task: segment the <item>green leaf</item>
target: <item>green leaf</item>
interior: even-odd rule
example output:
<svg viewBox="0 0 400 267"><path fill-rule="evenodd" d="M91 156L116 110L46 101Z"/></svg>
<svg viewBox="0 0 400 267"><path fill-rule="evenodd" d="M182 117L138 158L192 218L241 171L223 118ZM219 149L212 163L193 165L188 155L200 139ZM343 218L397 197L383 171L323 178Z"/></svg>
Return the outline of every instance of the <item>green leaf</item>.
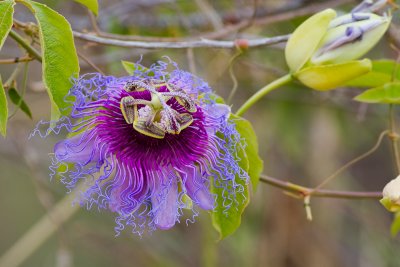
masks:
<svg viewBox="0 0 400 267"><path fill-rule="evenodd" d="M399 233L400 229L400 212L397 212L395 215L394 219L391 225L391 229L390 229L392 237L394 237Z"/></svg>
<svg viewBox="0 0 400 267"><path fill-rule="evenodd" d="M136 71L145 72L150 76L154 76L154 75L153 71L143 66L142 65L127 61L121 61L122 64L126 72L130 75L134 75Z"/></svg>
<svg viewBox="0 0 400 267"><path fill-rule="evenodd" d="M365 91L359 95L354 98L356 100L361 102L370 103L400 104L400 82L391 82L379 87L373 88Z"/></svg>
<svg viewBox="0 0 400 267"><path fill-rule="evenodd" d="M98 1L96 0L74 0L74 1L79 3L85 6L97 16L98 14L99 7L98 6Z"/></svg>
<svg viewBox="0 0 400 267"><path fill-rule="evenodd" d="M3 87L1 76L0 77L0 132L5 138L6 134L6 129L8 117L8 109L6 96L5 91Z"/></svg>
<svg viewBox="0 0 400 267"><path fill-rule="evenodd" d="M7 0L5 1L1 1L0 4L0 49L1 49L8 34L11 29L13 22L13 17L14 9L13 7L15 3L11 0Z"/></svg>
<svg viewBox="0 0 400 267"><path fill-rule="evenodd" d="M33 13L38 23L41 42L41 47L43 59L42 64L43 80L49 95L55 114L52 111L52 117L56 118L57 113L67 115L69 112L68 108L70 105L64 98L72 85L72 78L79 76L79 65L70 25L64 17L55 11L43 4L28 0L23 0L22 3L26 5Z"/></svg>
<svg viewBox="0 0 400 267"><path fill-rule="evenodd" d="M10 98L11 102L12 102L18 107L31 119L32 119L32 114L28 106L24 100L21 97L18 92L15 88L11 88L8 90L8 94Z"/></svg>
<svg viewBox="0 0 400 267"><path fill-rule="evenodd" d="M396 62L392 60L377 60L372 62L372 70L368 73L357 78L349 81L346 85L350 86L359 87L376 87L384 85L384 84L392 81L393 79L396 80L400 79L400 67L396 67ZM392 78L393 74L395 76Z"/></svg>
<svg viewBox="0 0 400 267"><path fill-rule="evenodd" d="M252 126L250 122L244 119L233 114L231 114L231 118L236 125L236 128L240 135L244 140L245 146L244 150L247 158L249 162L249 167L248 172L252 186L253 191L255 192L257 188L259 181L260 175L263 170L263 161L260 157L258 153L258 142L257 137Z"/></svg>
<svg viewBox="0 0 400 267"><path fill-rule="evenodd" d="M241 216L250 200L249 186L245 180L236 177L235 182L243 188L243 192L237 192L231 207L227 209L225 207L226 203L225 200L229 198L229 193L221 187L215 185L215 180L211 184L211 192L217 195L217 200L216 207L211 214L213 227L219 232L220 240L234 233L241 223ZM238 158L240 159L239 166L248 173L254 189L256 188L258 179L263 167L263 163L258 154L257 140L251 125L249 122L232 114L230 120L235 123L238 131L241 135L243 141L239 146L237 153Z"/></svg>
<svg viewBox="0 0 400 267"><path fill-rule="evenodd" d="M125 70L129 75L133 75L135 70L137 70L138 65L132 62L127 61L123 61L123 59L121 62Z"/></svg>

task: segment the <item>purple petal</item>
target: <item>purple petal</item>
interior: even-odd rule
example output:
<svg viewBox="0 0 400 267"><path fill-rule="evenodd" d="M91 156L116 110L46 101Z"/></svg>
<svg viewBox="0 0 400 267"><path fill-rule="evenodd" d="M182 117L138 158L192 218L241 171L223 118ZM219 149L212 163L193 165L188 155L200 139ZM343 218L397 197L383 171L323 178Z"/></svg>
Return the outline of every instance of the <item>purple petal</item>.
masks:
<svg viewBox="0 0 400 267"><path fill-rule="evenodd" d="M198 205L203 209L207 210L211 210L214 208L214 204L215 200L207 186L206 181L202 177L201 173L197 170L192 171L187 173L190 174L186 178L184 182L185 187L187 191L188 196L192 199L194 203Z"/></svg>
<svg viewBox="0 0 400 267"><path fill-rule="evenodd" d="M229 117L230 111L231 113L231 109L228 105L222 104L213 104L215 105L211 105L208 109L209 114L216 119L220 119L226 121Z"/></svg>
<svg viewBox="0 0 400 267"><path fill-rule="evenodd" d="M84 165L91 161L98 161L99 157L98 153L95 153L95 149L93 137L91 133L87 133L80 134L68 139L63 140L59 142L55 145L54 150L55 156L58 161L63 161L80 163Z"/></svg>
<svg viewBox="0 0 400 267"><path fill-rule="evenodd" d="M167 186L157 183L151 198L152 204L152 209L154 213L154 221L157 228L164 230L168 230L174 226L178 216L178 192L177 179L173 178L172 177L171 184Z"/></svg>

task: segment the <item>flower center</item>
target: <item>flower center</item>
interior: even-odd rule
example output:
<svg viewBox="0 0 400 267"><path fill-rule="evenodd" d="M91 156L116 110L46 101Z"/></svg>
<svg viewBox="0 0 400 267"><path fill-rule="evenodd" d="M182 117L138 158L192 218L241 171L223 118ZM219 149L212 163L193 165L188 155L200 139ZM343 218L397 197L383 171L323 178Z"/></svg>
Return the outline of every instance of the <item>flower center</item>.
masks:
<svg viewBox="0 0 400 267"><path fill-rule="evenodd" d="M132 96L123 97L120 102L120 107L125 120L129 124L133 124L133 128L137 131L143 134L154 138L163 139L166 133L171 134L178 134L184 129L191 125L194 117L190 114L198 111L194 101L184 90L162 80L150 79L138 81L130 81L125 84L124 90L128 92L133 92L148 91L151 96L151 100L137 99ZM173 98L188 112L180 113L171 105L167 104L168 100ZM160 91L161 88L165 88L169 91Z"/></svg>

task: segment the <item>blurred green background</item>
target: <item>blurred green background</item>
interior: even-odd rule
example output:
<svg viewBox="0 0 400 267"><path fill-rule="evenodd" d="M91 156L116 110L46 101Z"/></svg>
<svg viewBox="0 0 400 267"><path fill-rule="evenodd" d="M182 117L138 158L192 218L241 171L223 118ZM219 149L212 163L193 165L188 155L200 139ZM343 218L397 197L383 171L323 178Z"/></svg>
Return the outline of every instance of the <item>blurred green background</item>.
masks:
<svg viewBox="0 0 400 267"><path fill-rule="evenodd" d="M314 218L312 222L307 221L302 202L286 195L280 190L264 184L260 184L243 216L242 225L234 235L220 242L216 242L218 236L212 228L210 217L206 212L201 213L195 224L186 224L184 219L170 231L159 231L139 237L126 230L121 236L115 238L113 214L82 209L20 266L60 267L146 266L200 266L339 267L400 267L400 238L391 238L389 230L392 216L375 200L310 199ZM260 153L265 162L264 173L305 186L315 186L338 168L374 145L380 132L387 128L387 107L383 105L365 105L351 100L360 90L344 88L328 92L315 92L293 82L269 95L249 110L245 117L252 122L258 136ZM27 139L39 119L49 120L50 105L41 80L40 63L32 62L29 67L28 87L25 99L33 113L33 121L20 111L10 120L7 139L0 138L0 256L56 203L65 196L65 187L56 180L50 181L48 168L53 144L63 136L53 136L44 140L37 137ZM99 27L104 31L136 35L174 37L194 36L252 17L253 0L235 0L207 1L209 10L202 5L206 1L162 0L100 1ZM137 61L143 56L142 64L149 65L166 55L178 63L181 68L189 70L206 80L218 94L228 97L233 85L229 72L229 63L236 51L215 49L169 50L165 49L155 50L131 49L98 46L76 40L77 48L107 74L118 76L125 75L120 60ZM231 106L235 110L258 89L287 71L282 45L248 50L233 62L233 70L240 85ZM389 143L386 139L375 153L351 168L328 185L330 189L364 191L379 191L395 174ZM228 39L281 35L290 33L305 17L297 17L266 25L254 25L240 32L224 37ZM262 18L324 3L338 4L334 1L276 0L258 0L256 18ZM74 29L81 31L92 30L85 8L71 1L40 1L49 5L67 17ZM386 38L368 55L372 58L395 58L396 54L389 48L390 39ZM22 55L13 40L7 40L0 54L0 58L9 58ZM23 22L33 19L24 8L18 7L15 16ZM1 77L8 77L16 65L0 65ZM348 3L339 7L342 12L348 11L358 2L342 1ZM81 74L95 71L82 60ZM213 12L218 15L220 25L210 22Z"/></svg>

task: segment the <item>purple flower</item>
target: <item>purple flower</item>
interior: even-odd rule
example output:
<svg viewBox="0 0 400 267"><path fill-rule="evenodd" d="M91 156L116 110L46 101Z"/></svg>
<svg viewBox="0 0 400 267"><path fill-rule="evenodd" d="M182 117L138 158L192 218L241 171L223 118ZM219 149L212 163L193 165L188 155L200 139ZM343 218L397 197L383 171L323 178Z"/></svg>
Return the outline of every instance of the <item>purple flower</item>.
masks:
<svg viewBox="0 0 400 267"><path fill-rule="evenodd" d="M67 129L70 137L55 144L52 168L53 175L57 173L69 189L74 188L79 180L85 179L88 188L82 193L81 204L86 204L89 209L95 204L100 209L107 209L117 213L117 233L127 225L131 226L134 232L141 234L144 230L169 229L179 220L184 210L190 209L194 218L198 213L198 207L210 211L219 203L223 203L225 209L234 208L236 194L243 191L236 179L248 179L248 175L238 164L237 150L241 143L241 139L233 123L229 120L230 108L223 104L216 103L215 96L205 82L189 73L178 69L174 63L157 62L148 69L141 66L132 76L118 78L96 74L87 74L76 80L68 96L73 96L71 117L63 117L51 130L57 134L62 129ZM210 182L215 187L221 187L229 194L224 194L223 201L217 201L218 197L210 192ZM169 73L165 70L171 67L175 68Z"/></svg>

